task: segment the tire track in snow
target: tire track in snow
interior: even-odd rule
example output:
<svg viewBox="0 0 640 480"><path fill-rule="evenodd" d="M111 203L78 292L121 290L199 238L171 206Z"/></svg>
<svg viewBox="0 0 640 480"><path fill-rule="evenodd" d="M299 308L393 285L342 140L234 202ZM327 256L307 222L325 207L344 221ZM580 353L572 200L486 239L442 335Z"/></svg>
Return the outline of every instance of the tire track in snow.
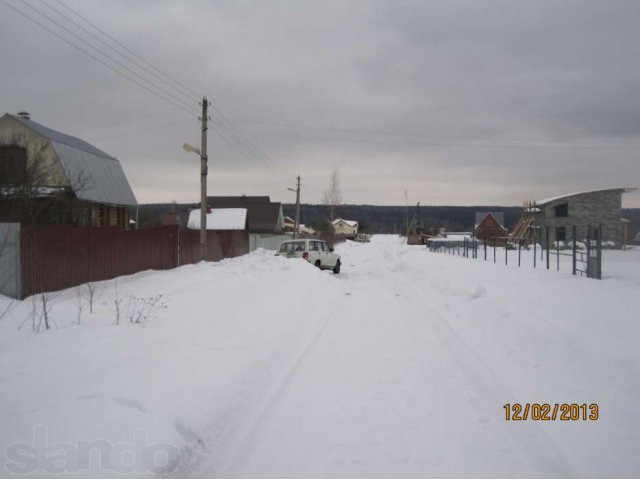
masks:
<svg viewBox="0 0 640 480"><path fill-rule="evenodd" d="M234 401L220 416L225 419L222 424L217 426L216 431L207 443L209 446L206 452L196 452L190 447L183 451L181 457L186 458L176 471L168 472L166 476L177 477L229 477L228 471L234 467L243 448L270 408L276 402L306 358L320 339L333 319L336 311L335 305L326 317L311 334L307 336L279 373L266 382L261 382L255 378L262 372L253 372L241 383L250 386L249 400L238 405Z"/></svg>
<svg viewBox="0 0 640 480"><path fill-rule="evenodd" d="M413 293L411 299L416 301L426 310L433 314L430 318L434 320L430 324L441 340L460 370L481 393L489 405L501 406L514 396L509 390L497 377L493 371L480 355L450 326L442 314L431 307L424 295L413 283L403 280L394 282L396 289L398 284L404 284L404 289ZM507 425L513 427L521 426L520 431L513 428L507 428L509 433L519 445L524 457L540 476L553 477L570 477L574 476L572 469L548 436L536 424L526 422L522 425Z"/></svg>

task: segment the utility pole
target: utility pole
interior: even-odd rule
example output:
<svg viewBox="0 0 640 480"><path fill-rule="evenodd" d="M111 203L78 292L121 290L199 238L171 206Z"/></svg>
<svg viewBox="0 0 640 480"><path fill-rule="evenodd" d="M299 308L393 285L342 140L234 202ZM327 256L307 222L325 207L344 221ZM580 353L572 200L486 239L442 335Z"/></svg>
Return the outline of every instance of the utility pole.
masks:
<svg viewBox="0 0 640 480"><path fill-rule="evenodd" d="M300 193L301 177L297 175L296 201L295 224L295 238L300 239Z"/></svg>
<svg viewBox="0 0 640 480"><path fill-rule="evenodd" d="M407 240L408 242L409 230L409 214L408 197L406 189L404 192L405 194L406 214L406 232L405 230Z"/></svg>
<svg viewBox="0 0 640 480"><path fill-rule="evenodd" d="M201 260L206 262L207 256L207 176L208 172L207 141L207 133L208 109L209 103L205 95L202 100L201 104L202 108L201 125L202 132L201 135L201 146L200 150L201 158L201 207L200 236L200 246Z"/></svg>

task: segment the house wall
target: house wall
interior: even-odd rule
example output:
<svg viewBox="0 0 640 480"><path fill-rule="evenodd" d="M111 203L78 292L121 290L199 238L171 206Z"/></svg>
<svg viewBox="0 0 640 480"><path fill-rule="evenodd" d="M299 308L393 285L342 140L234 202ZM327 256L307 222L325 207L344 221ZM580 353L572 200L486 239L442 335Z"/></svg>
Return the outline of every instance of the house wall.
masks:
<svg viewBox="0 0 640 480"><path fill-rule="evenodd" d="M37 186L64 187L70 187L69 183L50 141L13 119L5 117L0 118L0 145L16 145L26 148L27 152L27 170L31 175L33 184L37 184Z"/></svg>
<svg viewBox="0 0 640 480"><path fill-rule="evenodd" d="M487 215L477 227L474 232L476 238L483 240L489 241L495 238L503 237L507 234L507 230L502 227L496 220L492 215Z"/></svg>
<svg viewBox="0 0 640 480"><path fill-rule="evenodd" d="M540 223L543 237L545 228L549 226L549 242L556 242L556 227L566 227L566 241L572 241L572 226L577 226L577 241L584 241L587 237L588 224L595 228L602 224L602 242L610 242L617 247L621 246L623 239L623 226L621 218L622 191L618 190L588 193L562 198L541 206ZM554 207L564 203L568 203L568 217L555 217Z"/></svg>
<svg viewBox="0 0 640 480"><path fill-rule="evenodd" d="M279 235L259 234L255 234L251 233L250 236L250 251L254 251L258 248L262 248L275 251L279 248L281 242L286 240L290 240L293 238L292 235Z"/></svg>
<svg viewBox="0 0 640 480"><path fill-rule="evenodd" d="M338 224L334 226L334 232L337 234L341 234L348 235L357 234L357 226L353 227L352 227L347 224L343 222L339 222Z"/></svg>

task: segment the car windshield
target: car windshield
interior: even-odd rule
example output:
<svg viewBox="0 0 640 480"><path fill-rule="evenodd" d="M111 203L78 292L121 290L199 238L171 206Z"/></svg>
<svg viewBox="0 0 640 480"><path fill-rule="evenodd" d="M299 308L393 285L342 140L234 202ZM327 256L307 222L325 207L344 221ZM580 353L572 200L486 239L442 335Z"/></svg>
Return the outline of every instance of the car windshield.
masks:
<svg viewBox="0 0 640 480"><path fill-rule="evenodd" d="M280 253L285 253L300 252L305 250L305 247L304 242L288 242L286 243L282 243L280 247Z"/></svg>

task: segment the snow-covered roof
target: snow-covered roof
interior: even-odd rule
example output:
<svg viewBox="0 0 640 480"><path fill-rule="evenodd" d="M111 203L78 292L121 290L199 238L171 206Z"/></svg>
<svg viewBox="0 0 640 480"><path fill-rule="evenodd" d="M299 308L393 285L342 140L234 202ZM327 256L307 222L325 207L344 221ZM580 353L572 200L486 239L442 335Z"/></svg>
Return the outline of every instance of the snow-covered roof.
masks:
<svg viewBox="0 0 640 480"><path fill-rule="evenodd" d="M447 234L446 239L449 240L463 240L466 238L470 238L471 236L471 234L460 233L461 234Z"/></svg>
<svg viewBox="0 0 640 480"><path fill-rule="evenodd" d="M220 208L213 209L206 215L206 224L207 230L245 230L247 222L247 209L239 208ZM201 209L195 209L190 211L187 226L190 229L200 229L200 221Z"/></svg>
<svg viewBox="0 0 640 480"><path fill-rule="evenodd" d="M620 191L621 193L632 192L638 189L635 188L618 187L620 188L611 188L591 190L572 193L543 199L535 202L538 205L544 205L551 202L565 198L580 195L595 193L611 191Z"/></svg>
<svg viewBox="0 0 640 480"><path fill-rule="evenodd" d="M337 225L338 223L342 222L348 225L349 226L354 227L358 225L358 223L357 221L347 220L340 218L336 218L332 223L333 225Z"/></svg>

